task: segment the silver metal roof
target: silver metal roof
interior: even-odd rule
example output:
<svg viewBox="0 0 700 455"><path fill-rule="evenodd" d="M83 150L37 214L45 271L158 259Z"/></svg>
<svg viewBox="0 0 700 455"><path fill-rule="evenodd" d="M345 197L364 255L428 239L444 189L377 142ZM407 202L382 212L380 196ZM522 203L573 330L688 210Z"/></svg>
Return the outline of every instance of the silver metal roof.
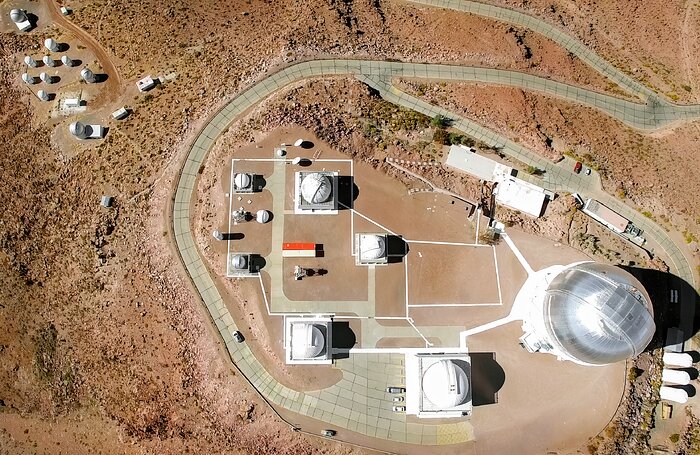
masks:
<svg viewBox="0 0 700 455"><path fill-rule="evenodd" d="M638 355L650 342L655 331L655 326L650 298L639 281L626 271L613 266L595 263L583 263L564 270L552 280L547 290L544 305L545 326L553 342L565 353L583 362L591 364L608 364Z"/></svg>

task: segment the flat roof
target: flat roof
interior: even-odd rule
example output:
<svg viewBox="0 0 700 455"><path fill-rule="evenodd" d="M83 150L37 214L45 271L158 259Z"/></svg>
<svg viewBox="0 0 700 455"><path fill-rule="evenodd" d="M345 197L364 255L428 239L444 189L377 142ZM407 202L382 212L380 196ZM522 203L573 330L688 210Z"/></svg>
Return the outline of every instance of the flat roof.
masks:
<svg viewBox="0 0 700 455"><path fill-rule="evenodd" d="M513 177L510 177L498 183L496 195L496 202L508 207L528 214L534 217L539 217L541 213L545 201L546 195L543 189L537 186Z"/></svg>
<svg viewBox="0 0 700 455"><path fill-rule="evenodd" d="M494 181L497 176L510 174L512 169L484 156L480 155L469 149L459 146L451 145L446 162L447 165L477 177L482 180Z"/></svg>
<svg viewBox="0 0 700 455"><path fill-rule="evenodd" d="M585 204L583 211L598 220L613 227L621 233L625 231L630 221L626 218L596 200L590 199Z"/></svg>

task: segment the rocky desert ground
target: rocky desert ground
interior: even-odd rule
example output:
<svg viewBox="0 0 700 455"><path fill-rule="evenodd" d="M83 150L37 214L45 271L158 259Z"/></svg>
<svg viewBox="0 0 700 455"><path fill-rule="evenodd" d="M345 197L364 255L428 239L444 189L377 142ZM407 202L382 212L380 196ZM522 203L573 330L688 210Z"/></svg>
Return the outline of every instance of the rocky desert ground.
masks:
<svg viewBox="0 0 700 455"><path fill-rule="evenodd" d="M49 12L59 7L53 0L15 2L0 0L2 18L16 5L43 14L35 31L19 36L8 27L0 28L0 283L0 450L4 453L157 453L334 454L371 452L292 431L254 391L231 364L178 259L167 222L173 186L189 144L209 116L243 88L275 68L298 60L328 56L469 64L524 71L624 97L600 75L550 41L531 32L475 16L384 0L197 1L153 0L127 4L102 0L80 0L70 4L75 31L50 20ZM700 212L696 196L699 182L692 163L697 161L698 122L648 134L633 131L595 111L513 89L461 84L420 86L412 81L400 81L406 89L508 135L554 159L565 152L574 152L602 170L605 189L639 207L667 228L683 234L697 262ZM575 2L530 0L501 2L559 25L625 71L673 101L698 102L700 6L692 1ZM300 124L347 154L370 163L413 187L417 182L383 163L385 156L427 159L441 154L429 119L386 103L360 82L345 77L310 80L282 91L237 124L239 141L286 124ZM76 49L92 50L110 78L90 102L89 118L107 122L109 113L124 104L133 110L127 122L111 124L105 141L77 146L60 134L72 119L48 117L20 79L24 55L37 52L44 38L57 35ZM653 413L659 376L659 352L645 354L630 365L630 385L615 420L580 451L594 453L649 453L653 437ZM539 222L506 213L510 224L577 246L598 260L662 268L573 210L570 198L560 198ZM472 199L480 196L478 183L440 168L424 174L433 182ZM675 441L662 436L670 453L692 453L700 447L697 418L690 412ZM148 74L171 77L147 96L137 94L135 81ZM98 204L103 193L116 196L114 209L106 210Z"/></svg>

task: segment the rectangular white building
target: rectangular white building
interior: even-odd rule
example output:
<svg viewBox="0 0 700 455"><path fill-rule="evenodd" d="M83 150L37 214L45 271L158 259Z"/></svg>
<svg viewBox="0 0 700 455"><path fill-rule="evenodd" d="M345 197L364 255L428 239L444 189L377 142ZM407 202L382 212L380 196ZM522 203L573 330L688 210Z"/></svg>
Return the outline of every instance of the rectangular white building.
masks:
<svg viewBox="0 0 700 455"><path fill-rule="evenodd" d="M493 160L478 154L472 149L461 146L451 145L446 162L447 165L467 173L480 179L491 182L511 174L512 168L501 164Z"/></svg>
<svg viewBox="0 0 700 455"><path fill-rule="evenodd" d="M582 211L611 230L619 234L621 234L625 232L630 222L629 220L606 206L597 201L592 199L588 199L583 207Z"/></svg>
<svg viewBox="0 0 700 455"><path fill-rule="evenodd" d="M514 177L507 177L499 182L495 189L496 201L497 203L537 218L541 215L546 198L546 191L542 188Z"/></svg>

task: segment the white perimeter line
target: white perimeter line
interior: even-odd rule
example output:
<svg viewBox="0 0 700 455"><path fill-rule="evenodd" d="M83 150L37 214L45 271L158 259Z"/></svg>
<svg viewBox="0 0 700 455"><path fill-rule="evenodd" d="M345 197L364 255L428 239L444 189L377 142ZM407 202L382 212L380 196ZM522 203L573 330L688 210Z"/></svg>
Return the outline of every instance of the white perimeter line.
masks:
<svg viewBox="0 0 700 455"><path fill-rule="evenodd" d="M351 211L350 215L351 217L351 240L350 244L351 248L351 256L355 257L354 241L355 237L354 230L354 211Z"/></svg>
<svg viewBox="0 0 700 455"><path fill-rule="evenodd" d="M354 209L350 208L350 210L354 213L366 220L395 236L399 236L399 235L382 225L374 221L368 217L362 214ZM344 206L348 208L349 208L343 204L342 205Z"/></svg>
<svg viewBox="0 0 700 455"><path fill-rule="evenodd" d="M423 335L414 324L412 319L410 318L406 318L406 319L409 323L424 341L427 347L433 346L433 343L430 343Z"/></svg>
<svg viewBox="0 0 700 455"><path fill-rule="evenodd" d="M500 305L502 305L502 294L501 289L499 272L498 268L498 264L495 246L492 246L493 250L494 262L495 269L497 281L498 290L499 298Z"/></svg>
<svg viewBox="0 0 700 455"><path fill-rule="evenodd" d="M406 314L406 318L409 319L409 299L408 288L409 290L408 281L408 268L407 264L408 260L407 254L404 258L405 280L405 296Z"/></svg>
<svg viewBox="0 0 700 455"><path fill-rule="evenodd" d="M519 261L521 265L529 275L534 274L534 271L526 260L522 254L515 245L511 238L505 233L500 234L504 239L516 257Z"/></svg>
<svg viewBox="0 0 700 455"><path fill-rule="evenodd" d="M234 158L233 161L241 161L262 162L292 162L293 160L282 158ZM313 161L322 162L348 162L352 163L352 160L346 159L317 159Z"/></svg>
<svg viewBox="0 0 700 455"><path fill-rule="evenodd" d="M493 306L502 306L502 303L459 303L455 304L415 304L407 305L411 308L420 308L441 307L470 307Z"/></svg>
<svg viewBox="0 0 700 455"><path fill-rule="evenodd" d="M414 240L404 240L405 242L411 244L411 243L420 244L431 244L440 245L459 246L482 247L487 247L490 245L476 244L469 243L449 242L436 241Z"/></svg>
<svg viewBox="0 0 700 455"><path fill-rule="evenodd" d="M264 285L262 279L261 274L258 275L261 287L262 293L267 311L268 315L272 315L266 295Z"/></svg>
<svg viewBox="0 0 700 455"><path fill-rule="evenodd" d="M408 318L404 317L385 317L363 316L341 315L333 314L333 318L336 319L361 319L388 320L405 320Z"/></svg>
<svg viewBox="0 0 700 455"><path fill-rule="evenodd" d="M480 212L482 211L478 207L476 216L477 216L476 230L475 235L475 243L479 244L478 243L479 230L480 222Z"/></svg>
<svg viewBox="0 0 700 455"><path fill-rule="evenodd" d="M226 233L227 237L227 249L226 264L227 276L229 264L228 263L230 255L231 237L231 217L233 195L234 175L234 160L232 160L231 165L230 185L229 198L229 211L227 215L228 219L228 232Z"/></svg>

